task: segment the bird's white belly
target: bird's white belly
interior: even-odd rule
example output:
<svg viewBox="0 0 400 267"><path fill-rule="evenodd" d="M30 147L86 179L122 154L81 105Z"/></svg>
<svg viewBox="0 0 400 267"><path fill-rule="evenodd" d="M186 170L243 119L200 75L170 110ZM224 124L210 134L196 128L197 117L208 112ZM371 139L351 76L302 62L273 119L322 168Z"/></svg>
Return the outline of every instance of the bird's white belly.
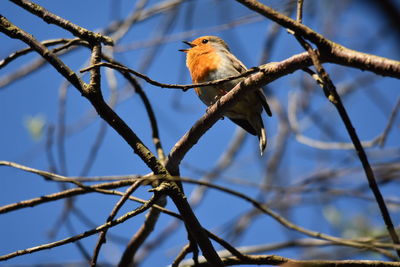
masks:
<svg viewBox="0 0 400 267"><path fill-rule="evenodd" d="M222 96L227 92L231 90L236 84L239 81L230 81L223 84L216 86L210 86L202 87L198 89L199 93L199 97L203 103L209 106L213 104ZM222 79L228 77L227 75L220 71L211 71L207 77L208 78L201 82L205 82L212 81Z"/></svg>

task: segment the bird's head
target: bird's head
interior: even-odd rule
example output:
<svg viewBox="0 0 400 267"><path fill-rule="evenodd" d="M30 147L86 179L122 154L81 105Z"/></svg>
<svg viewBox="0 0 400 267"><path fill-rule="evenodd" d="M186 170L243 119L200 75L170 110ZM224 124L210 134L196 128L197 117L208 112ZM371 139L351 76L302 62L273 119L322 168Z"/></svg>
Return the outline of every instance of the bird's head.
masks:
<svg viewBox="0 0 400 267"><path fill-rule="evenodd" d="M180 49L179 51L187 53L190 51L190 52L199 51L204 51L214 49L224 49L228 51L229 51L229 48L225 42L220 38L216 36L203 36L196 39L191 42L187 41L182 41L190 47L186 49Z"/></svg>

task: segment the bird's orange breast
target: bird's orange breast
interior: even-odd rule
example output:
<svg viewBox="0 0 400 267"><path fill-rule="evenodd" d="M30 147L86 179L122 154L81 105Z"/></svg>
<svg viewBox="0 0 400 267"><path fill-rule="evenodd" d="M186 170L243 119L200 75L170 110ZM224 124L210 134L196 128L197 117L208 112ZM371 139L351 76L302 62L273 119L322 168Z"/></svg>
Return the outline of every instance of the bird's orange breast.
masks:
<svg viewBox="0 0 400 267"><path fill-rule="evenodd" d="M221 61L221 57L216 52L214 47L208 46L210 47L193 48L188 51L187 58L187 67L189 68L193 83L197 83L209 81L209 76L210 72L215 71L219 66Z"/></svg>

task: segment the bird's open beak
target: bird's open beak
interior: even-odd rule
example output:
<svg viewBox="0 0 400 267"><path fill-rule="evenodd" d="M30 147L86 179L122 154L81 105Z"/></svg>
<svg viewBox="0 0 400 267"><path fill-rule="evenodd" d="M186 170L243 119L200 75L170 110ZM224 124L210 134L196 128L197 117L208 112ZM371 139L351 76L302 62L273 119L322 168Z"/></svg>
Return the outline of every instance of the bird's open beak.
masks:
<svg viewBox="0 0 400 267"><path fill-rule="evenodd" d="M196 45L188 41L184 41L182 42L188 45L192 48L196 46ZM187 49L179 49L179 51L184 52L188 52L190 49L191 48Z"/></svg>

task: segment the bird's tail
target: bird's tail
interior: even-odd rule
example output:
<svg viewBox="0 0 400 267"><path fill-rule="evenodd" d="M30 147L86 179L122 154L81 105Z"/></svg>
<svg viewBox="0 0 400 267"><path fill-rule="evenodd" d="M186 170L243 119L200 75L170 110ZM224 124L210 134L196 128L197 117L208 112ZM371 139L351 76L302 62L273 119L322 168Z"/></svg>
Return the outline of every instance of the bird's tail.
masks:
<svg viewBox="0 0 400 267"><path fill-rule="evenodd" d="M267 145L267 137L266 132L262 119L261 115L257 115L259 116L252 116L251 119L250 123L255 130L259 140L259 147L261 155L262 156L265 149Z"/></svg>
<svg viewBox="0 0 400 267"><path fill-rule="evenodd" d="M260 152L261 156L262 156L265 149L267 145L267 140L266 131L264 127L262 120L261 122L261 126L262 126L259 132L258 136L259 140L259 144Z"/></svg>

